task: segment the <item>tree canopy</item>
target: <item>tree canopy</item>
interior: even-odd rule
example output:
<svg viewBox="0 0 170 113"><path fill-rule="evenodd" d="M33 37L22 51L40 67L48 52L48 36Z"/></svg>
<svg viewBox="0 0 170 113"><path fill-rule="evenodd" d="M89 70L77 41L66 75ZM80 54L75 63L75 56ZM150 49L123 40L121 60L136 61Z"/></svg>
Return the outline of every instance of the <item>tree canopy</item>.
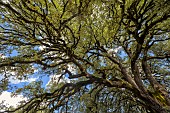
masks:
<svg viewBox="0 0 170 113"><path fill-rule="evenodd" d="M7 108L8 112L37 113L41 111L46 112L61 112L114 113L130 112L137 113L168 113L170 110L170 24L170 4L169 0L5 0L0 0L0 76L1 74L0 91L2 92L12 87L9 78L13 76L13 79L24 80L28 79L31 75L36 74L39 79L22 87L18 87L13 88L13 95L21 94L29 99L22 102L18 108ZM42 77L46 75L56 76L57 79L50 83L45 87L42 86L43 81Z"/></svg>

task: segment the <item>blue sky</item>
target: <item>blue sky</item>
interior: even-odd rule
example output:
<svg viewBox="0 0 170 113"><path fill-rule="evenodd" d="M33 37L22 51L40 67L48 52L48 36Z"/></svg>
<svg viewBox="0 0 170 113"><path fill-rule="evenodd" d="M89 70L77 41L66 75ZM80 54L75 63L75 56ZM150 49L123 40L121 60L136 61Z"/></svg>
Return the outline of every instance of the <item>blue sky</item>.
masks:
<svg viewBox="0 0 170 113"><path fill-rule="evenodd" d="M57 77L61 76L59 75L51 74L51 75L47 73L43 73L41 69L40 68L39 70L37 65L33 65L33 68L35 68L34 74L30 75L27 76L29 76L28 79L19 80L15 78L15 74L17 73L13 72L8 72L8 73L13 75L13 76L9 78L9 83L10 81L9 85L10 85L9 89L3 92L2 93L0 96L0 104L2 101L6 101L3 103L8 106L12 106L16 107L16 103L18 103L18 102L26 99L28 98L23 98L22 94L19 95L15 97L12 97L10 96L11 92L15 91L15 87L20 88L22 88L32 82L36 81L40 81L41 79L42 83L42 86L40 87L47 88L46 85L53 81L51 80L55 77ZM9 54L1 53L4 55L2 56L1 54L1 59L3 56L3 58L16 56L18 55L17 51L13 50L15 51L13 51ZM75 69L73 69L73 66L69 65L68 66L69 70L74 73L75 73ZM3 78L3 73L0 77L0 80L4 79ZM68 82L69 82L68 78L66 78L65 81ZM58 79L54 79L57 81L58 81ZM51 76L55 76L53 77ZM14 101L16 102L13 102ZM7 105L8 104L10 105Z"/></svg>
<svg viewBox="0 0 170 113"><path fill-rule="evenodd" d="M42 87L45 88L47 87L45 86L51 82L51 79L53 79L53 77L58 77L61 75L53 75L49 76L51 75L44 73L39 73L43 70L39 70L35 69L35 73L31 75L28 76L30 77L26 80L17 80L17 79L15 80L11 78L8 80L12 83L9 84L13 87L15 87L15 86L19 88L21 88L26 85L27 85L32 82L42 80L42 84L43 82ZM27 99L22 97L24 96L20 95L18 96L14 98L15 97L10 97L9 94L10 96L10 92L14 91L14 89L9 89L6 91L4 91L0 97L0 103L3 99L7 102L4 104L10 104L12 106L16 106L12 104L17 104L9 101L15 101L16 98L17 101L15 102L19 102L19 100ZM73 65L69 65L68 63L69 70L73 73L76 73L76 68L75 70ZM17 51L13 51L10 55L10 56L15 56L17 55ZM121 52L116 49L116 53L117 52L122 56L124 53ZM66 79L65 77L66 81L66 82L70 82L67 77ZM37 68L35 64L34 66L36 68ZM58 79L54 79L57 81L58 81ZM9 55L6 55L7 58ZM1 77L0 77L1 80L3 78ZM6 98L5 96L6 94Z"/></svg>
<svg viewBox="0 0 170 113"><path fill-rule="evenodd" d="M38 73L44 70L39 69L41 70L36 70L36 65L33 65L34 68L35 66L35 73L31 75L27 75L29 76L28 79L23 80L19 80L15 78L15 74L17 73L13 72L8 72L8 73L13 75L14 76L9 78L10 83L9 85L13 87L15 87L15 86L19 88L21 88L26 85L27 85L32 82L37 81L43 80L42 81L42 87L45 88L46 88L46 85L50 82L52 77L50 76L54 76L51 74L52 75L45 73ZM10 57L17 56L18 54L18 52L14 49L10 48L13 46L9 46L4 50L0 51L0 55L1 54L5 57ZM14 91L15 89L16 88L12 89L10 88L6 91L2 92L2 95L0 95L0 101L1 103L2 99L4 99L9 103L7 104L11 104L12 106L12 102L9 102L11 101L9 100L14 101L14 98L13 98L9 96L10 92ZM74 68L73 70L71 65L68 65L71 72L74 73L75 73L75 72ZM118 52L118 50L110 49L110 51L114 52L112 51ZM3 78L3 75L0 75L0 80L4 79ZM19 98L23 96L22 95L18 95L20 96L15 99L20 100ZM7 26L4 27L11 27L7 25L9 24L8 23L3 24ZM43 47L39 47L39 49L44 49ZM61 75L54 75L56 77L58 77ZM121 55L122 57L124 53L120 53ZM13 50L11 52L7 51L9 50ZM66 77L66 81L68 81L69 83L69 81ZM6 0L4 1L9 1L7 0ZM35 48L33 49L38 49L36 48ZM6 93L6 98L5 96ZM22 98L21 99L22 101Z"/></svg>

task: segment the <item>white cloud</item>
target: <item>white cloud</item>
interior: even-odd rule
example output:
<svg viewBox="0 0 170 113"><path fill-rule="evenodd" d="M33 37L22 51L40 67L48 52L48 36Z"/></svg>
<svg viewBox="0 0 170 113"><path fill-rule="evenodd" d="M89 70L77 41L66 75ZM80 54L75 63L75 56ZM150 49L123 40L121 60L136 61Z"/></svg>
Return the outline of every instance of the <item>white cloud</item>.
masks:
<svg viewBox="0 0 170 113"><path fill-rule="evenodd" d="M51 75L49 80L47 84L46 85L47 88L51 86L52 84L57 83L69 83L72 81L64 75L61 76L61 74L56 74L58 75ZM77 72L77 71L76 67L72 64L67 64L68 68L67 68L72 74L76 74ZM63 71L63 73L64 73L64 72Z"/></svg>
<svg viewBox="0 0 170 113"><path fill-rule="evenodd" d="M119 46L119 47L112 49L114 48L110 49L107 50L108 54L113 56L114 57L115 57L117 53L122 47ZM107 49L107 48L106 47L106 49Z"/></svg>
<svg viewBox="0 0 170 113"><path fill-rule="evenodd" d="M10 107L11 106L15 108L21 103L18 102L22 101L26 101L28 99L22 96L23 95L18 95L14 97L11 97L11 92L3 91L5 92L2 92L1 96L0 94L0 103L4 103L2 104L6 106L6 107ZM5 109L1 109L0 112L4 110Z"/></svg>
<svg viewBox="0 0 170 113"><path fill-rule="evenodd" d="M11 84L18 84L22 82L28 82L29 83L37 80L37 78L31 78L20 80L13 77L9 77L11 78L9 80Z"/></svg>
<svg viewBox="0 0 170 113"><path fill-rule="evenodd" d="M30 77L26 79L22 78L24 79L19 79L17 76L17 72L13 71L8 71L8 70L0 74L0 81L6 77L4 76L6 76L11 84L17 84L23 82L28 82L29 83L37 80L37 78L31 77ZM32 67L34 73L38 72L38 70L34 67ZM15 69L15 67L13 67L10 69Z"/></svg>
<svg viewBox="0 0 170 113"><path fill-rule="evenodd" d="M50 79L46 85L48 87L55 83L70 83L70 79L66 78L64 74L61 78L61 74L57 74L59 75L52 75L51 74Z"/></svg>
<svg viewBox="0 0 170 113"><path fill-rule="evenodd" d="M68 65L68 69L72 74L76 74L77 72L76 67L72 64L68 64L67 67Z"/></svg>
<svg viewBox="0 0 170 113"><path fill-rule="evenodd" d="M23 80L17 79L18 78L14 75L17 73L13 72L10 72L10 74L8 78L9 82L12 84L18 84L22 82L28 82L29 83L37 80L37 78L29 77L31 78L25 79L21 79ZM4 75L5 74L1 75L0 76L0 81L5 78ZM9 74L9 73L8 72L8 74Z"/></svg>

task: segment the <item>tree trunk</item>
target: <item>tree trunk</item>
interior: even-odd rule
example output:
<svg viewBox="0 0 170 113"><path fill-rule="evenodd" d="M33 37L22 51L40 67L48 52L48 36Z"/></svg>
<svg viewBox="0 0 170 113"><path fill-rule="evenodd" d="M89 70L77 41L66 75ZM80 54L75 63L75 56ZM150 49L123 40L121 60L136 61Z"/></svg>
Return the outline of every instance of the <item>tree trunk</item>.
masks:
<svg viewBox="0 0 170 113"><path fill-rule="evenodd" d="M163 104L159 102L155 99L149 95L144 95L146 96L142 99L145 103L146 108L149 109L150 112L153 113L167 113L169 112L165 109Z"/></svg>

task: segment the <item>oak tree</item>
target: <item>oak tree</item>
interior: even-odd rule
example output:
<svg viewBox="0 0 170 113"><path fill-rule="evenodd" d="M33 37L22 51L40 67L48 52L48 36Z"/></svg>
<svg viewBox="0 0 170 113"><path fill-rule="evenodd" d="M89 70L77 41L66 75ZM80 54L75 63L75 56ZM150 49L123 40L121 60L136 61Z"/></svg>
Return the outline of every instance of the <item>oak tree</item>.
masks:
<svg viewBox="0 0 170 113"><path fill-rule="evenodd" d="M170 99L169 95L170 89L170 40L170 4L169 0L5 0L0 0L0 51L1 55L0 60L0 72L2 77L0 87L1 92L7 90L10 85L10 77L21 80L28 79L30 75L34 74L36 69L36 73L39 72L38 76L51 75L58 75L58 78L53 82L49 84L47 88L42 87L43 80L38 80L20 88L16 88L14 94L22 94L28 97L28 101L23 102L17 109L9 109L9 112L37 112L45 110L45 112L52 112L57 110L61 112L101 112L137 112L168 113L170 109ZM11 74L12 71L16 74Z"/></svg>

